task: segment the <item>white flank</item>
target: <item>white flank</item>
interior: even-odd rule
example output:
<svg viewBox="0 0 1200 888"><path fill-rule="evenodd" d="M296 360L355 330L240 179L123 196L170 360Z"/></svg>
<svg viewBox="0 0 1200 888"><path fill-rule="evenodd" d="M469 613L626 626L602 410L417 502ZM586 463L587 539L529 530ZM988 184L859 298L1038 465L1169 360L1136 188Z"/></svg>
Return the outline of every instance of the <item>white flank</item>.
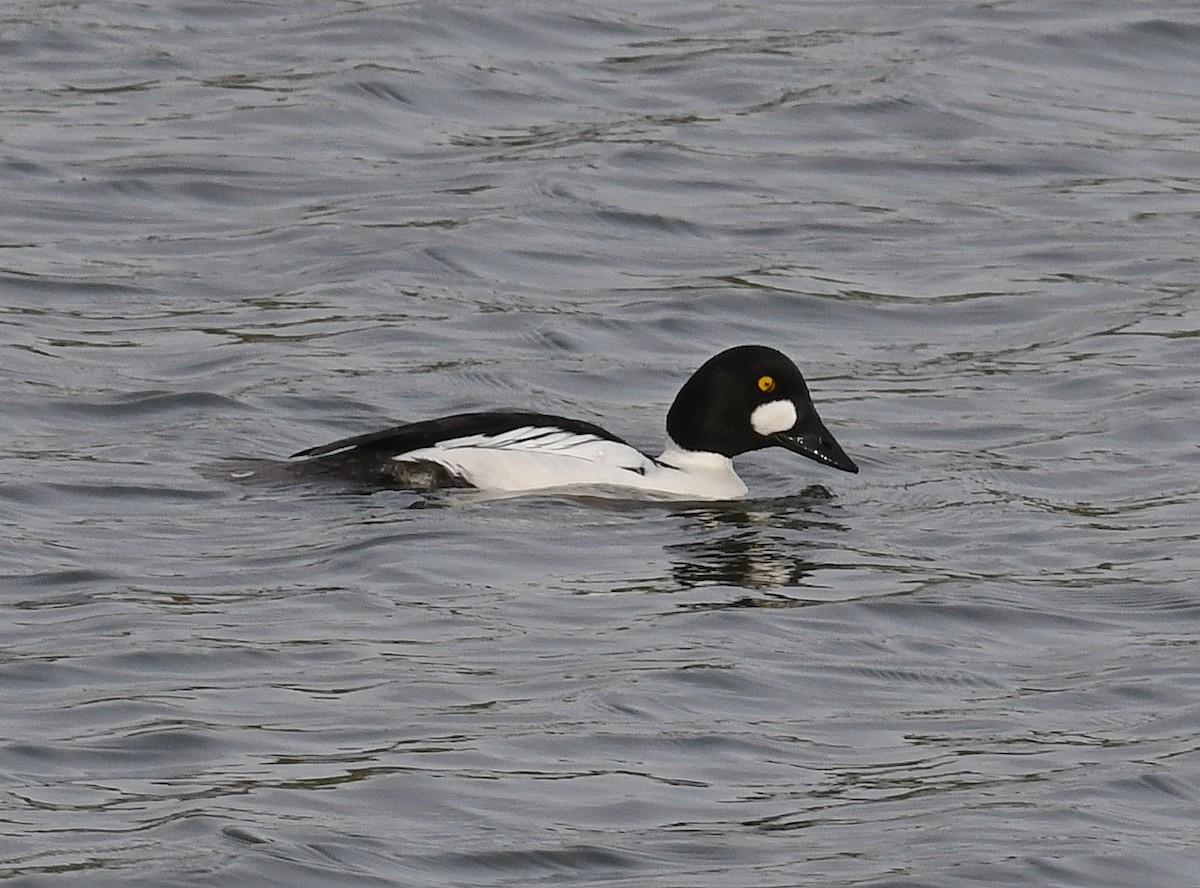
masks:
<svg viewBox="0 0 1200 888"><path fill-rule="evenodd" d="M432 446L391 457L397 461L426 461L440 464L480 489L501 492L581 488L620 488L652 495L701 499L730 499L744 496L747 489L734 472L731 460L718 454L686 452L670 442L660 461L655 461L630 446L604 438L545 427L522 427L496 436L477 435L448 440Z"/></svg>
<svg viewBox="0 0 1200 888"><path fill-rule="evenodd" d="M752 411L750 419L754 431L763 436L773 435L793 428L797 420L797 413L795 405L791 400L785 399L768 402L759 406Z"/></svg>
<svg viewBox="0 0 1200 888"><path fill-rule="evenodd" d="M453 439L393 457L397 461L430 461L444 466L480 489L511 491L540 489L575 485L629 483L626 479L642 477L637 473L649 460L633 448L588 434L578 434L548 427L523 427L498 435L476 435Z"/></svg>

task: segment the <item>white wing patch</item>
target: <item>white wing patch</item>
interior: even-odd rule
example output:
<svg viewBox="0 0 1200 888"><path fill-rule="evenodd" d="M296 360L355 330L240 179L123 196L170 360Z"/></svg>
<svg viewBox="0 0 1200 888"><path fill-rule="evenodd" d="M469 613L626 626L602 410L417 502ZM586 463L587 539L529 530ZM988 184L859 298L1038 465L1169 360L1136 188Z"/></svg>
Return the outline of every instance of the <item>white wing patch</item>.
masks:
<svg viewBox="0 0 1200 888"><path fill-rule="evenodd" d="M525 426L497 435L473 435L452 439L392 457L396 462L426 461L440 464L480 489L510 491L542 489L578 485L631 484L631 477L643 476L652 463L647 457L628 445L589 434L575 433L552 427Z"/></svg>
<svg viewBox="0 0 1200 888"><path fill-rule="evenodd" d="M415 453L440 452L455 452L461 450L497 450L564 455L572 455L581 459L602 459L605 452L623 450L632 453L638 453L626 445L590 434L574 433L551 427L524 426L498 435L474 435L445 440L427 448L393 457L398 460L423 459L428 457L415 457Z"/></svg>

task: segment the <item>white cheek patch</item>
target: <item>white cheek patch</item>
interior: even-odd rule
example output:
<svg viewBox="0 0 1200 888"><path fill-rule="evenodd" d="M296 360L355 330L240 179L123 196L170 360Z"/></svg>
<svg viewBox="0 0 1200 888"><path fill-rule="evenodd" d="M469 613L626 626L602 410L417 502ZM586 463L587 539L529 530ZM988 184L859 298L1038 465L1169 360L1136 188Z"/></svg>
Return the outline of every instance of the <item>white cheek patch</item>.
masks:
<svg viewBox="0 0 1200 888"><path fill-rule="evenodd" d="M796 424L797 418L796 407L792 401L784 399L773 401L760 405L753 410L750 418L751 424L755 432L763 436L768 436L789 430Z"/></svg>

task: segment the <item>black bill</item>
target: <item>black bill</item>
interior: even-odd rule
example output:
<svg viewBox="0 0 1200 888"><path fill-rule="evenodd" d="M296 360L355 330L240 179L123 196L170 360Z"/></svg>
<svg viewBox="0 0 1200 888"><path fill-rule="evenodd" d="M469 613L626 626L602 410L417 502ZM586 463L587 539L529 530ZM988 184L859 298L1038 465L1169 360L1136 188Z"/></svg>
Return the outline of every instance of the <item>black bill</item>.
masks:
<svg viewBox="0 0 1200 888"><path fill-rule="evenodd" d="M852 459L847 455L832 435L814 414L810 419L788 431L777 434L771 437L780 446L816 461L850 473L858 473L859 469Z"/></svg>

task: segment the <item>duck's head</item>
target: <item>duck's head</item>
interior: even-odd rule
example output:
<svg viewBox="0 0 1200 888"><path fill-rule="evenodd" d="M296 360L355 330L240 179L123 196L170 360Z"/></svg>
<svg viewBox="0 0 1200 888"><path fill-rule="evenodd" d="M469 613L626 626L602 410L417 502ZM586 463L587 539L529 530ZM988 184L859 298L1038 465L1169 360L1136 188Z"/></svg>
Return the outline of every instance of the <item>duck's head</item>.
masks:
<svg viewBox="0 0 1200 888"><path fill-rule="evenodd" d="M718 453L728 457L776 445L846 472L857 473L858 469L819 418L802 375L794 363L781 352L764 346L748 345L725 350L702 365L682 387L667 415L667 433L678 446L689 451Z"/></svg>

